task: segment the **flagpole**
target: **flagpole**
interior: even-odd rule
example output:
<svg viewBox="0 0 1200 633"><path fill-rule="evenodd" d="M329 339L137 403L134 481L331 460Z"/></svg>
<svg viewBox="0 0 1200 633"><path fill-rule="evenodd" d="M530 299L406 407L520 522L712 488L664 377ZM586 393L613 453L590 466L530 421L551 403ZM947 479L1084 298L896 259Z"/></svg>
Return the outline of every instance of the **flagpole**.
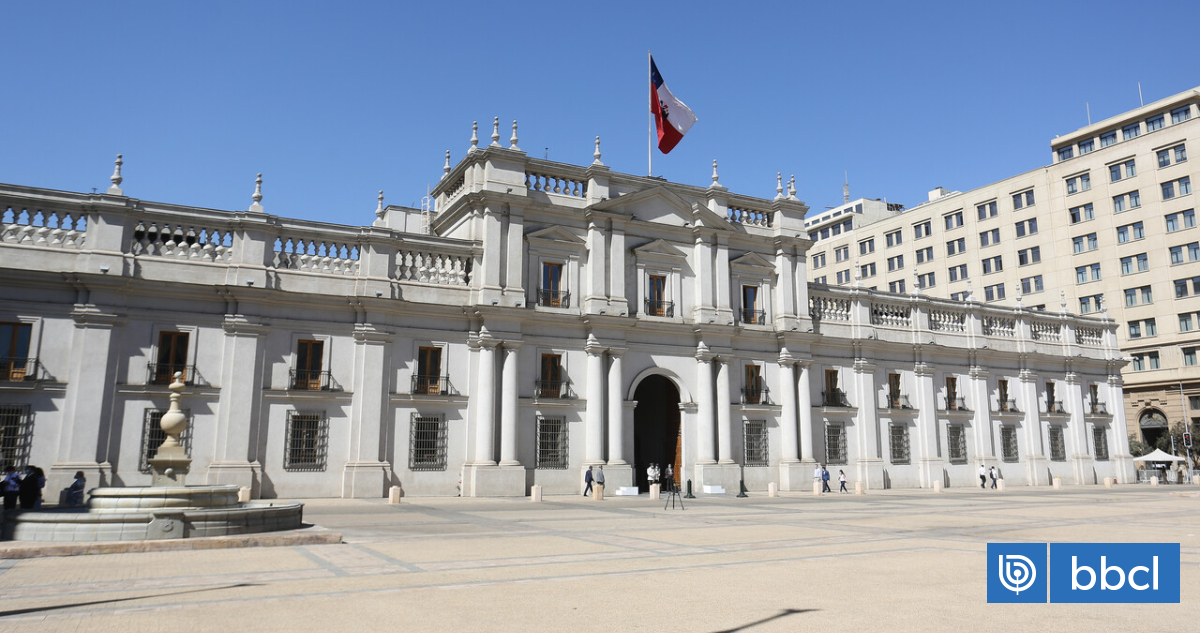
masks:
<svg viewBox="0 0 1200 633"><path fill-rule="evenodd" d="M648 123L648 176L652 176L652 156L654 129L653 111L651 111ZM651 90L653 90L653 80L651 68L652 62L652 55L650 50L648 50L648 77ZM654 98L653 93L650 98Z"/></svg>

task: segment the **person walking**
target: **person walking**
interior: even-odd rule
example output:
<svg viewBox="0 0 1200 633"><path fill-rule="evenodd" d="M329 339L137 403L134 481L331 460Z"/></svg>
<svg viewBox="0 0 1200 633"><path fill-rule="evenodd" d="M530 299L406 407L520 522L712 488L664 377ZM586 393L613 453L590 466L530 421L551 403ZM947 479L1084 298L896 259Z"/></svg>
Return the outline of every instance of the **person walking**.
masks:
<svg viewBox="0 0 1200 633"><path fill-rule="evenodd" d="M40 489L36 467L31 466L27 466L24 477L21 479L18 490L18 496L20 504L20 508L24 510L30 510L35 509L40 493Z"/></svg>
<svg viewBox="0 0 1200 633"><path fill-rule="evenodd" d="M821 464L817 464L814 469L813 478L814 476L814 482L818 482L818 483L822 481L822 475L823 469Z"/></svg>
<svg viewBox="0 0 1200 633"><path fill-rule="evenodd" d="M585 473L584 480L586 485L583 494L585 497L592 493L593 487L593 471L591 465Z"/></svg>
<svg viewBox="0 0 1200 633"><path fill-rule="evenodd" d="M673 464L668 463L665 473L665 479L668 486L669 486L669 490L675 490L676 486L674 477Z"/></svg>
<svg viewBox="0 0 1200 633"><path fill-rule="evenodd" d="M67 493L67 505L72 507L83 506L84 493L86 486L86 479L83 471L78 471L75 475L75 479L69 487Z"/></svg>
<svg viewBox="0 0 1200 633"><path fill-rule="evenodd" d="M998 472L995 466L991 466L989 473L991 481L991 489L996 489L997 487Z"/></svg>
<svg viewBox="0 0 1200 633"><path fill-rule="evenodd" d="M2 489L4 502L4 509L9 510L17 508L21 479L14 466L10 464L5 469L6 474L4 478L0 483L0 489Z"/></svg>
<svg viewBox="0 0 1200 633"><path fill-rule="evenodd" d="M979 473L980 485L981 489L986 489L987 470L985 465L981 464L979 468Z"/></svg>
<svg viewBox="0 0 1200 633"><path fill-rule="evenodd" d="M843 470L839 470L839 476L838 480L840 484L839 493L848 493L848 490L846 486L847 482L847 478Z"/></svg>
<svg viewBox="0 0 1200 633"><path fill-rule="evenodd" d="M822 468L822 473L821 477L822 485L822 492L832 492L832 491L829 485L830 475L829 471L825 468Z"/></svg>
<svg viewBox="0 0 1200 633"><path fill-rule="evenodd" d="M593 494L595 500L603 500L605 479L602 464L595 473L594 478L595 489Z"/></svg>

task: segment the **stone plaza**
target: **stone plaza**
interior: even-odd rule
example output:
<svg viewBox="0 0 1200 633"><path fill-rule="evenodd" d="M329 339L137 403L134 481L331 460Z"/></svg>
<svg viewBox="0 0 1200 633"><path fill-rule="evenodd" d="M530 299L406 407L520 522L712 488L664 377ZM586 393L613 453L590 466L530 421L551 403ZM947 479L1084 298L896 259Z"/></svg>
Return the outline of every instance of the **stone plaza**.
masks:
<svg viewBox="0 0 1200 633"><path fill-rule="evenodd" d="M1128 486L1107 489L1099 486L1011 487L1003 493L968 488L884 491L867 495L707 496L687 501L687 510L670 510L644 496L594 500L577 496L554 496L539 504L519 499L423 498L391 506L382 500L306 500L306 520L345 537L342 544L0 560L0 631L158 631L170 620L194 631L280 630L445 631L909 631L1150 630L1193 631L1200 611L1191 592L1200 580L1200 493L1192 486ZM986 542L1181 542L1182 602L1177 605L990 605L986 603Z"/></svg>

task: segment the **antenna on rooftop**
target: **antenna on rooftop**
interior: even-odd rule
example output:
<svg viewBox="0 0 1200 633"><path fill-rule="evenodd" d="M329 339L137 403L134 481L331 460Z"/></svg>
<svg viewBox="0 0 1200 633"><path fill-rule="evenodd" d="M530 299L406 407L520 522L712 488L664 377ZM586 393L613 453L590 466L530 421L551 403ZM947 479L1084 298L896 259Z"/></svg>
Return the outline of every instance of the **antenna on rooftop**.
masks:
<svg viewBox="0 0 1200 633"><path fill-rule="evenodd" d="M1141 106L1144 106L1144 101L1141 86L1139 81L1138 83L1139 101Z"/></svg>
<svg viewBox="0 0 1200 633"><path fill-rule="evenodd" d="M843 203L848 203L850 200L849 188L848 179L848 170L844 174L845 178L843 188Z"/></svg>
<svg viewBox="0 0 1200 633"><path fill-rule="evenodd" d="M1090 113L1090 103L1086 102L1085 101L1085 106L1087 113L1087 118L1089 127L1092 123Z"/></svg>
<svg viewBox="0 0 1200 633"><path fill-rule="evenodd" d="M427 183L427 193L421 200L421 205L423 221L423 232L426 234L431 234L432 212L432 199L429 193L430 189Z"/></svg>

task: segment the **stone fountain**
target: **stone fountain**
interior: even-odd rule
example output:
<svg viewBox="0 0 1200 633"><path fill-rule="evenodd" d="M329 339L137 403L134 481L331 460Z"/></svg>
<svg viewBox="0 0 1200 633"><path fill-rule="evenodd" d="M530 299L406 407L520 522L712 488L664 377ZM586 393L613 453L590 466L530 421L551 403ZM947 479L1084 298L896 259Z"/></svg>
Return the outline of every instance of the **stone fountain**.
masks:
<svg viewBox="0 0 1200 633"><path fill-rule="evenodd" d="M93 489L86 508L12 513L4 525L4 538L26 541L127 541L237 535L301 528L303 503L238 502L238 487L234 485L186 486L191 461L179 438L187 427L187 420L180 407L184 386L181 373L177 372L168 388L171 392L169 409L161 418L160 425L166 437L151 460L152 481L149 487L110 487Z"/></svg>

